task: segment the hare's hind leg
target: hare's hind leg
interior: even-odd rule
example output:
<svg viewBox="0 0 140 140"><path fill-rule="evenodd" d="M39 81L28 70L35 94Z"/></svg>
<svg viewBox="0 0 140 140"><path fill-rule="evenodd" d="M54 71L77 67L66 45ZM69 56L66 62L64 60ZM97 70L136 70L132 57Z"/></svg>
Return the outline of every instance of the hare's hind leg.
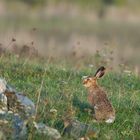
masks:
<svg viewBox="0 0 140 140"><path fill-rule="evenodd" d="M95 117L97 121L97 122L101 122L105 119L104 118L103 114L99 111L98 112L95 108Z"/></svg>

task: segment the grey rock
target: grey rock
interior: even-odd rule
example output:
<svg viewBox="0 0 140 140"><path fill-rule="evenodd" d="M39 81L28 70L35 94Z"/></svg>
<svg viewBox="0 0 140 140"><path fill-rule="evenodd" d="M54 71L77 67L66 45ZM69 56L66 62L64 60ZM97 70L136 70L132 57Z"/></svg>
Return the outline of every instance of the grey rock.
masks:
<svg viewBox="0 0 140 140"><path fill-rule="evenodd" d="M39 134L44 134L48 137L52 138L54 140L54 139L57 140L61 138L61 136L59 132L57 132L59 131L53 128L49 127L42 123L38 123L34 122L34 126Z"/></svg>
<svg viewBox="0 0 140 140"><path fill-rule="evenodd" d="M36 123L35 121L34 123L32 118L34 118L36 113L36 111L34 103L26 96L22 93L18 92L13 88L7 84L5 80L1 79L0 80L0 140L4 135L6 140L9 134L10 136L11 137L7 139L22 140L26 140L28 137L28 131L27 127L28 123L33 123L35 128L36 128L37 133L42 134L44 134L49 137L56 140L60 139L61 137L60 133L55 129L53 128L51 128L42 123ZM9 133L6 131L9 130ZM31 120L32 120L32 122L30 122Z"/></svg>
<svg viewBox="0 0 140 140"><path fill-rule="evenodd" d="M16 93L17 100L21 105L23 108L26 115L26 117L31 117L35 115L35 111L36 112L34 103L26 96L25 96L21 93Z"/></svg>
<svg viewBox="0 0 140 140"><path fill-rule="evenodd" d="M72 137L72 138L77 140L78 139L82 138L89 137L93 138L97 136L98 131L94 128L92 128L94 127L88 124L84 123L83 123L75 119L76 120L72 119L74 120L66 120L65 123L65 127L64 134L70 136L68 137Z"/></svg>
<svg viewBox="0 0 140 140"><path fill-rule="evenodd" d="M0 78L0 94L5 92L7 83L5 80Z"/></svg>
<svg viewBox="0 0 140 140"><path fill-rule="evenodd" d="M4 114L8 111L7 104L7 97L3 94L1 92L0 97L0 114Z"/></svg>
<svg viewBox="0 0 140 140"><path fill-rule="evenodd" d="M4 135L6 136L9 134L5 135L5 130L10 130L11 138L14 139L19 140L28 138L27 137L27 127L28 120L34 116L35 116L35 106L34 104L28 97L21 93L19 93L13 88L7 84L5 80L1 79L0 80L0 129L1 127L0 131L3 132Z"/></svg>

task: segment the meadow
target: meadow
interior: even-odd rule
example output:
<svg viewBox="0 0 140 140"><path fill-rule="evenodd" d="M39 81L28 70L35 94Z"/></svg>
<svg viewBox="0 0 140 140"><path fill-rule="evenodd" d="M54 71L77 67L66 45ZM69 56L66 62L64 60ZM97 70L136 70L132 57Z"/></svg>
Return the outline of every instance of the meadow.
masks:
<svg viewBox="0 0 140 140"><path fill-rule="evenodd" d="M37 61L37 60L28 61L25 59L19 59L15 55L11 55L6 57L4 56L0 58L0 74L2 78L5 78L8 83L13 86L19 91L22 91L36 104L37 110L36 122L42 122L46 124L51 127L56 128L63 135L64 126L63 118L69 117L80 121L81 122L92 125L100 133L95 137L90 139L109 140L136 140L140 139L140 94L140 78L134 75L133 72L126 72L121 70L117 72L109 71L103 78L98 81L107 92L109 99L112 103L116 111L116 119L113 124L99 123L95 122L88 110L89 110L89 105L87 101L87 93L86 89L82 86L82 77L86 75L92 75L96 71L97 67L88 67L86 66L79 69L72 67L66 63L56 64L52 64L51 62L42 60ZM37 139L44 140L47 138L41 135L41 136L34 134L34 131L29 131L29 139ZM73 138L62 135L62 140L72 140ZM52 109L55 110L55 114L51 112Z"/></svg>

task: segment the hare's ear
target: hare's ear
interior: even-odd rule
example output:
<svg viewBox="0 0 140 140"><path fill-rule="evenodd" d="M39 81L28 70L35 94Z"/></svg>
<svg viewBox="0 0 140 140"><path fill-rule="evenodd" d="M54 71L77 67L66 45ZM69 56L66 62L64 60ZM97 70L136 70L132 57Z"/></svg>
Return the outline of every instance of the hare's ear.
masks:
<svg viewBox="0 0 140 140"><path fill-rule="evenodd" d="M105 73L105 69L106 70L104 66L101 66L97 71L94 76L97 78L98 78L102 77Z"/></svg>

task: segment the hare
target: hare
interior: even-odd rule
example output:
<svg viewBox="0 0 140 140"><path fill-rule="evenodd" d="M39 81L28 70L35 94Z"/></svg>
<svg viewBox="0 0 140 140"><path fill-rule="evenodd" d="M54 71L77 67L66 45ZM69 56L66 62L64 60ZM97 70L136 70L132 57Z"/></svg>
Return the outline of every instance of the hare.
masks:
<svg viewBox="0 0 140 140"><path fill-rule="evenodd" d="M97 71L94 76L90 76L83 79L83 84L88 90L88 99L89 103L93 106L95 113L95 117L98 122L105 121L107 123L113 123L115 119L115 112L110 102L107 97L106 93L99 85L98 87L97 80L98 78L102 77L105 73L105 69L102 65Z"/></svg>

